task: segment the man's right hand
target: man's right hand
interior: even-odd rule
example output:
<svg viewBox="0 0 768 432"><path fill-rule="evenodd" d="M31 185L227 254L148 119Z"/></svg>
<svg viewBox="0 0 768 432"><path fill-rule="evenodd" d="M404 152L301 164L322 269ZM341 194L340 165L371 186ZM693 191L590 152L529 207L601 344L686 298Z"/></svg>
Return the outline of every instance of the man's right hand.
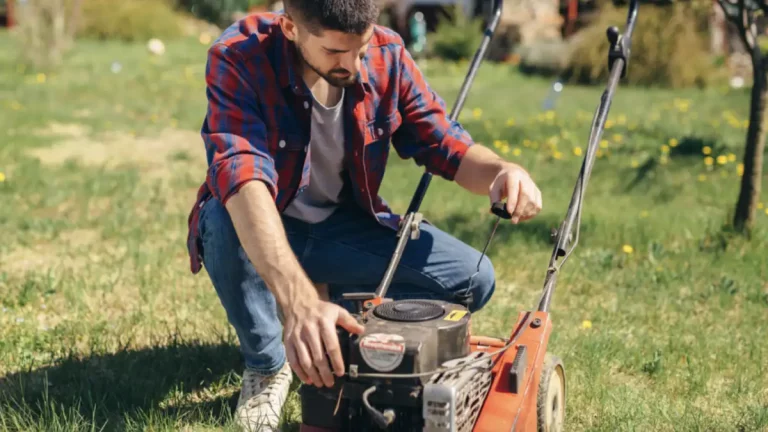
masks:
<svg viewBox="0 0 768 432"><path fill-rule="evenodd" d="M353 334L362 334L364 328L343 308L335 304L316 298L312 298L296 302L285 310L284 340L288 362L294 371L303 382L311 385L332 387L334 382L331 366L336 376L342 376L345 372L336 329L337 324ZM328 358L329 356L331 365L329 366Z"/></svg>

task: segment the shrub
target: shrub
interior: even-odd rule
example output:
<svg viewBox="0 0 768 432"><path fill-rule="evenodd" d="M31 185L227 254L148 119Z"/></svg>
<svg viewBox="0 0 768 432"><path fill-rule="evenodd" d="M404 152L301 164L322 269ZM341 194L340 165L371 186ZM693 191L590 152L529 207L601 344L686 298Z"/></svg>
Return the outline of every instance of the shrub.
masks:
<svg viewBox="0 0 768 432"><path fill-rule="evenodd" d="M427 35L427 42L429 46L429 53L446 60L456 61L470 59L473 57L483 38L482 25L482 20L478 18L474 19L470 19L457 7L453 15L450 19L445 19L438 24L435 32Z"/></svg>
<svg viewBox="0 0 768 432"><path fill-rule="evenodd" d="M37 69L45 69L54 68L59 65L65 53L73 47L77 24L81 9L81 0L30 0L17 6L16 15L18 23L14 30L14 35L19 43L18 47L23 62L28 64Z"/></svg>
<svg viewBox="0 0 768 432"><path fill-rule="evenodd" d="M248 11L251 7L265 5L267 4L267 0L177 0L177 7L186 11L198 18L222 27L228 27L232 22L232 18L235 13Z"/></svg>
<svg viewBox="0 0 768 432"><path fill-rule="evenodd" d="M706 35L701 30L701 22L692 6L684 2L666 6L645 5L638 19L632 37L632 49L627 82L636 85L656 85L676 88L695 86L703 87L711 83L715 72L714 61L707 49ZM605 82L609 73L607 58L609 43L605 30L610 26L616 26L623 32L627 13L626 7L617 8L610 4L603 4L599 15L593 24L577 33L569 42L570 48L563 74L568 81L589 84Z"/></svg>
<svg viewBox="0 0 768 432"><path fill-rule="evenodd" d="M115 39L127 41L145 41L152 38L169 39L183 35L183 27L182 16L175 11L174 4L169 0L84 0L83 5L83 12L82 24L79 30L79 36L103 39Z"/></svg>

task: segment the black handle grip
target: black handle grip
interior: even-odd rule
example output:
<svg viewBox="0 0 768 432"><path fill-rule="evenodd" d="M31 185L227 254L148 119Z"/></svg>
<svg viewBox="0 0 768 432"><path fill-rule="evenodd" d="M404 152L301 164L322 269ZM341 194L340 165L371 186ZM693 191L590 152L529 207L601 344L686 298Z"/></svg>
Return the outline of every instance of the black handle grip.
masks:
<svg viewBox="0 0 768 432"><path fill-rule="evenodd" d="M497 203L493 203L491 209L493 213L494 214L502 218L507 219L511 219L512 215L507 211L505 202L495 202Z"/></svg>

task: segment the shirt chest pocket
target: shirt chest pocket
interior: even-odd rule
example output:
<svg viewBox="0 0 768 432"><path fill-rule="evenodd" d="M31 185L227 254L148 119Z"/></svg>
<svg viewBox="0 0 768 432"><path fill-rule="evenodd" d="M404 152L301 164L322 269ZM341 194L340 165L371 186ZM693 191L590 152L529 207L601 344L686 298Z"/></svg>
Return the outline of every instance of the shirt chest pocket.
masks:
<svg viewBox="0 0 768 432"><path fill-rule="evenodd" d="M298 133L287 132L289 133L279 133L274 137L275 143L275 163L278 174L278 183L280 188L289 191L305 188L309 181L309 142L302 136Z"/></svg>
<svg viewBox="0 0 768 432"><path fill-rule="evenodd" d="M391 138L402 122L402 118L399 111L395 111L391 114L379 117L369 122L365 126L365 131L364 148L366 168L369 174L374 176L383 177L384 171L388 158Z"/></svg>

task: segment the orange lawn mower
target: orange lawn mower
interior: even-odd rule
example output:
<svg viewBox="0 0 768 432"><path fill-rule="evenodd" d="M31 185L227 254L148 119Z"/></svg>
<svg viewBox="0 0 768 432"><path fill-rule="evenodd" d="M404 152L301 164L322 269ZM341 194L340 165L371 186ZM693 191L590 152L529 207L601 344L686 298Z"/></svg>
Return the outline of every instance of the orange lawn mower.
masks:
<svg viewBox="0 0 768 432"><path fill-rule="evenodd" d="M484 432L517 431L559 432L564 430L566 391L564 362L546 351L553 326L549 310L558 273L577 243L583 196L614 93L620 79L626 76L632 33L637 18L638 0L630 0L625 32L621 34L616 26L608 28L610 76L593 121L586 153L565 218L555 233L556 244L546 271L544 286L536 311L521 311L509 339L472 335L470 331L469 294L454 302L428 300L393 300L384 298L408 239L418 236L421 217L418 211L431 179L429 172L424 174L398 232L398 243L382 280L374 293L348 293L343 296L357 306L356 316L365 327L364 335L354 335L337 328L346 372L330 389L304 385L299 390L302 409L301 432L421 431L426 432ZM492 18L472 62L451 115L456 120L500 18L503 0L496 0ZM512 218L502 201L491 206L496 222L482 252L484 256L501 219Z"/></svg>

